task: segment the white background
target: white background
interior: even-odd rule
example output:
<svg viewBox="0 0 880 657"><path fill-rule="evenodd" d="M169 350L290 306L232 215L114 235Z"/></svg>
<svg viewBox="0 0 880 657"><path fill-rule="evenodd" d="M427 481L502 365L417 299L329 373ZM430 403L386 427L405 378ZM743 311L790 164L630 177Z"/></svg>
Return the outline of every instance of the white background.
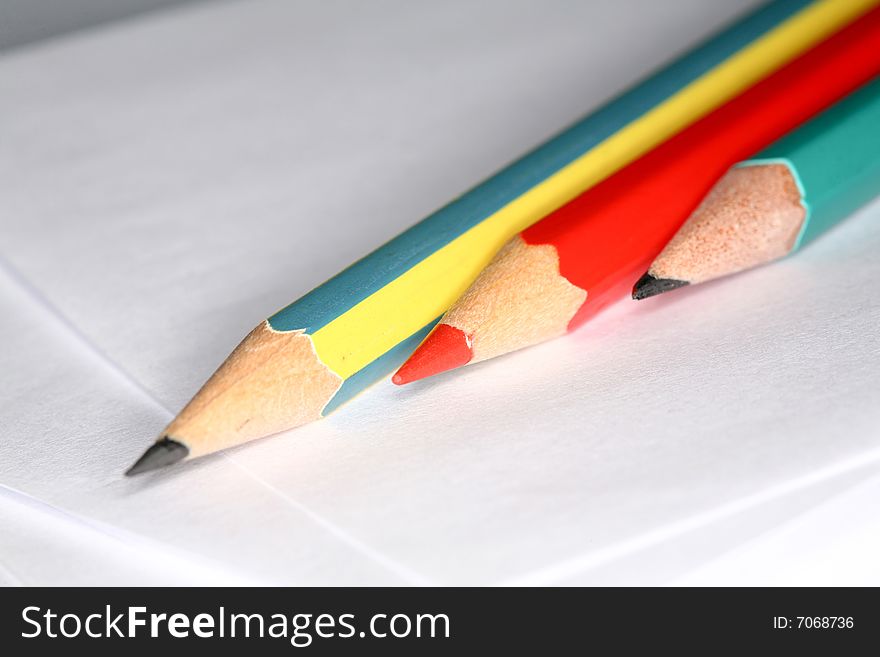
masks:
<svg viewBox="0 0 880 657"><path fill-rule="evenodd" d="M875 513L880 492L880 304L877 299L880 204L874 204L790 260L745 275L643 302L621 302L577 333L536 348L400 389L384 381L325 421L154 475L125 480L121 475L251 326L604 101L755 3L692 0L591 2L292 2L265 0L195 5L0 55L0 524L0 582L34 584L102 583L453 584L880 583L875 558L880 539Z"/></svg>

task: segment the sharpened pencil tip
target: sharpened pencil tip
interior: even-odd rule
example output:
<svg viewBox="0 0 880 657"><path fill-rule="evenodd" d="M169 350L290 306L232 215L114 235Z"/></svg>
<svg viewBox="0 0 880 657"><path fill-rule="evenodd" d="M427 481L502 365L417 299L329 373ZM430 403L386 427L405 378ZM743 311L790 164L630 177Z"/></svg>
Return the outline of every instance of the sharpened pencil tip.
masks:
<svg viewBox="0 0 880 657"><path fill-rule="evenodd" d="M440 322L409 358L392 377L392 381L397 385L403 385L465 365L472 360L473 356L470 339L461 329Z"/></svg>
<svg viewBox="0 0 880 657"><path fill-rule="evenodd" d="M632 291L632 298L636 300L640 300L648 298L688 285L687 281L672 279L660 278L656 278L649 273L645 273L635 284Z"/></svg>
<svg viewBox="0 0 880 657"><path fill-rule="evenodd" d="M188 456L189 450L185 445L168 437L164 437L151 446L137 461L133 466L126 471L126 476L131 476L170 465L182 460Z"/></svg>

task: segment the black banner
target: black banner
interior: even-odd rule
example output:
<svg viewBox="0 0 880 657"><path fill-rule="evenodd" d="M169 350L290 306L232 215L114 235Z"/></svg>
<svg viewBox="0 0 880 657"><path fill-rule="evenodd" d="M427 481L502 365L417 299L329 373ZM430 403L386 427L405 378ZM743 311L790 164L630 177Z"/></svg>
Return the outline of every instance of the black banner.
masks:
<svg viewBox="0 0 880 657"><path fill-rule="evenodd" d="M304 589L22 589L0 591L0 637L5 655L62 654L63 649L85 649L89 655L139 654L141 647L164 655L191 654L193 650L255 650L255 654L336 654L378 649L384 654L447 654L460 649L516 650L517 654L603 650L691 648L714 653L718 648L747 650L811 648L836 651L877 644L880 634L873 589Z"/></svg>

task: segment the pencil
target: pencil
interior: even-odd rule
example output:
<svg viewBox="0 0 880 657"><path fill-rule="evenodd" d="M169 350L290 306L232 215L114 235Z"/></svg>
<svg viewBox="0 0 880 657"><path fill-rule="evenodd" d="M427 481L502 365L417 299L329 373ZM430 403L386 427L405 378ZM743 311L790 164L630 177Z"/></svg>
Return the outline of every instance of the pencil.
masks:
<svg viewBox="0 0 880 657"><path fill-rule="evenodd" d="M855 23L737 97L511 240L395 375L394 383L403 384L463 365L491 358L562 334L577 327L609 303L627 295L636 280L727 169L739 160L760 150L880 72L880 8Z"/></svg>
<svg viewBox="0 0 880 657"><path fill-rule="evenodd" d="M642 299L682 286L700 283L761 265L794 252L829 229L880 192L880 79L871 83L754 157L738 164L721 179L634 286L632 297Z"/></svg>
<svg viewBox="0 0 880 657"><path fill-rule="evenodd" d="M868 11L879 0L782 0L763 7L614 100L265 321L249 334L127 474L134 474L219 450L300 425L324 416L397 367L508 239L530 224L620 168Z"/></svg>

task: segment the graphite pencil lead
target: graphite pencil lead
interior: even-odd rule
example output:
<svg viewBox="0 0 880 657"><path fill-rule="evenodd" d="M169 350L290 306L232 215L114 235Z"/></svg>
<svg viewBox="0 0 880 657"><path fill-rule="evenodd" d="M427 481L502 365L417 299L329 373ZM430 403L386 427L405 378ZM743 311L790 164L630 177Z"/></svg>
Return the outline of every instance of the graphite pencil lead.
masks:
<svg viewBox="0 0 880 657"><path fill-rule="evenodd" d="M636 300L640 300L655 296L681 287L688 285L688 281L665 278L657 278L649 273L645 273L635 284L632 291L632 298Z"/></svg>
<svg viewBox="0 0 880 657"><path fill-rule="evenodd" d="M171 465L184 459L189 455L189 450L184 444L165 436L152 445L137 461L133 466L126 471L126 476L131 476Z"/></svg>

